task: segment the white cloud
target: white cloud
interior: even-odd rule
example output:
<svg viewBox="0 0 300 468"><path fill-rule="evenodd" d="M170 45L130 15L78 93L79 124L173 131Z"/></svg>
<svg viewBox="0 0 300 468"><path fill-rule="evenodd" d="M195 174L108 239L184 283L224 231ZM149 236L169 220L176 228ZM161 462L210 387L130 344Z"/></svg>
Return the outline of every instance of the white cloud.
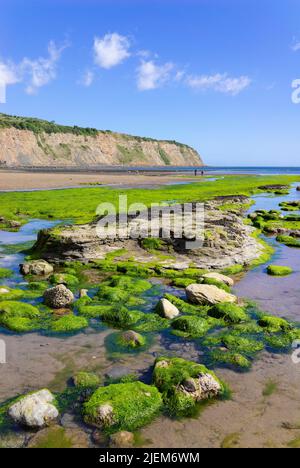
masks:
<svg viewBox="0 0 300 468"><path fill-rule="evenodd" d="M69 46L69 43L64 43L61 47L56 46L55 41L50 41L48 45L48 57L45 58L43 57L33 60L26 58L23 59L20 66L21 71L25 78L25 81L27 76L29 77L29 83L26 88L26 92L29 94L33 94L41 87L46 85L50 82L56 78L57 64L65 48Z"/></svg>
<svg viewBox="0 0 300 468"><path fill-rule="evenodd" d="M297 42L297 40L291 47L294 52L296 52L300 50L300 41Z"/></svg>
<svg viewBox="0 0 300 468"><path fill-rule="evenodd" d="M149 90L158 88L162 86L166 82L170 79L170 73L174 66L171 62L166 63L162 65L157 65L152 61L142 61L139 66L137 70L137 85L139 90Z"/></svg>
<svg viewBox="0 0 300 468"><path fill-rule="evenodd" d="M107 34L101 38L95 37L94 42L94 59L96 64L102 68L109 69L121 63L130 56L129 47L130 49L130 42L128 38L117 33L113 33L111 34Z"/></svg>
<svg viewBox="0 0 300 468"><path fill-rule="evenodd" d="M251 79L246 76L235 77L231 77L226 74L217 74L213 75L207 75L189 76L186 80L186 84L190 87L195 89L204 90L210 89L221 93L233 95L233 96L238 94L245 89L251 84Z"/></svg>
<svg viewBox="0 0 300 468"><path fill-rule="evenodd" d="M86 70L82 78L79 82L82 86L89 87L93 83L94 79L94 72L90 70Z"/></svg>
<svg viewBox="0 0 300 468"><path fill-rule="evenodd" d="M20 77L18 76L18 72L14 64L12 63L8 63L0 62L0 103L5 103L6 101L6 86L14 84L20 81Z"/></svg>

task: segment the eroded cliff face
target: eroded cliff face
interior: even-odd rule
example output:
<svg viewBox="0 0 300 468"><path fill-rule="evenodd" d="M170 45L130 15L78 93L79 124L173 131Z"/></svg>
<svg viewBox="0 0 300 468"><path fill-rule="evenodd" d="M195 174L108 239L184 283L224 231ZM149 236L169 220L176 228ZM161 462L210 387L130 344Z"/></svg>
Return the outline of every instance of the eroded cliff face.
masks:
<svg viewBox="0 0 300 468"><path fill-rule="evenodd" d="M71 133L37 133L27 130L22 130L12 127L0 128L0 163L6 162L6 166L13 166L17 167L24 166L85 166L108 165L141 166L153 166L157 165L164 166L199 166L203 163L198 153L189 146L169 141L163 141L147 139L109 132L99 132L94 135L75 135Z"/></svg>

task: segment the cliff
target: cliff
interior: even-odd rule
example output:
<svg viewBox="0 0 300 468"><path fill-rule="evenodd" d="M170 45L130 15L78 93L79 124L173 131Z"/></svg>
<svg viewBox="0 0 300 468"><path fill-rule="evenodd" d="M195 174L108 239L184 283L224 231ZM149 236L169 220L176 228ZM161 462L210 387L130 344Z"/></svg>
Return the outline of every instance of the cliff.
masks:
<svg viewBox="0 0 300 468"><path fill-rule="evenodd" d="M194 149L184 144L175 141L161 140L134 136L108 131L103 131L91 128L69 127L38 119L12 116L0 113L0 163L11 167L36 166L78 166L116 165L133 166L199 166L203 165L201 158Z"/></svg>

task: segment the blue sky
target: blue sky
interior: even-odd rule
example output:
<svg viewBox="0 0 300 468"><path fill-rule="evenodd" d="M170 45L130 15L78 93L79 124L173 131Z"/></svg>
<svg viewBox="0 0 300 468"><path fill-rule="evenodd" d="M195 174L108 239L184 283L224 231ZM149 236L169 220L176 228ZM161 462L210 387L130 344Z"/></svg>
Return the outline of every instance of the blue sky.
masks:
<svg viewBox="0 0 300 468"><path fill-rule="evenodd" d="M300 78L300 2L296 0L105 0L1 0L0 55L0 81L6 85L6 103L0 103L0 112L44 118L65 124L88 126L165 139L174 139L189 144L197 149L208 165L300 165L300 106L292 103L292 81Z"/></svg>

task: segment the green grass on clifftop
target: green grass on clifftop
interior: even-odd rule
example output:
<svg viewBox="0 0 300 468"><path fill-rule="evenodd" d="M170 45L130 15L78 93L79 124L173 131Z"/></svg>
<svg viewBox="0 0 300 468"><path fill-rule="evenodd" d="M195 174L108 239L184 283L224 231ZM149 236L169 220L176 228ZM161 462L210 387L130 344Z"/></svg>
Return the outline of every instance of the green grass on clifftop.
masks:
<svg viewBox="0 0 300 468"><path fill-rule="evenodd" d="M262 191L257 187L269 184L289 184L300 180L300 176L228 176L212 182L206 181L191 184L164 186L153 189L117 189L110 187L103 187L24 192L0 193L0 215L8 219L15 219L25 223L29 218L52 219L71 219L76 223L82 223L89 222L95 218L97 206L104 202L112 203L118 208L119 195L128 195L128 204L139 202L149 206L153 203L160 203L165 202L173 203L205 201L217 196L234 195L251 195Z"/></svg>

